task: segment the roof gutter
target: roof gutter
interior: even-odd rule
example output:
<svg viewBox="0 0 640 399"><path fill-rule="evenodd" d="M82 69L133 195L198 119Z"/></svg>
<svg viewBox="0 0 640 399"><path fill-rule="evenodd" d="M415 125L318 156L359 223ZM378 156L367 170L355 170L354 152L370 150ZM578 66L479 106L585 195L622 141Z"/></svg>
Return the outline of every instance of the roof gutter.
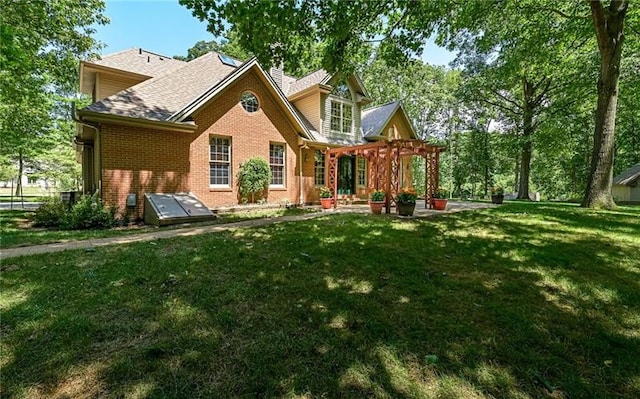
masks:
<svg viewBox="0 0 640 399"><path fill-rule="evenodd" d="M145 119L128 117L119 115L99 113L99 112L84 110L77 111L81 121L80 123L91 122L98 122L118 124L122 125L168 131L174 132L191 133L197 129L197 125L193 123L170 122Z"/></svg>

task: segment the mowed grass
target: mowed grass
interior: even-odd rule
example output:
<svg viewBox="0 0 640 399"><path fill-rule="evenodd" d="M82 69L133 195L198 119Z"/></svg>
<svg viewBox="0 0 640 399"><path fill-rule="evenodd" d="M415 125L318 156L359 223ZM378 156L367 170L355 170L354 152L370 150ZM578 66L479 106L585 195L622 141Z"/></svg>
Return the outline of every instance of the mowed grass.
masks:
<svg viewBox="0 0 640 399"><path fill-rule="evenodd" d="M103 238L158 231L155 226L135 225L99 230L66 230L54 228L35 228L32 223L34 211L14 210L2 210L0 214L0 248L6 248L90 239ZM258 209L233 213L225 213L213 221L160 227L161 230L180 228L193 225L207 225L238 222L245 220L295 215L309 212L309 210L293 208L289 209L280 208L272 209Z"/></svg>
<svg viewBox="0 0 640 399"><path fill-rule="evenodd" d="M453 398L579 398L640 398L640 208L622 207L615 211L593 211L566 205L514 203L497 208L417 220L402 220L386 216L337 214L306 221L146 243L12 259L2 264L0 305L2 319L1 362L2 397L22 398L50 397L227 398L236 397Z"/></svg>

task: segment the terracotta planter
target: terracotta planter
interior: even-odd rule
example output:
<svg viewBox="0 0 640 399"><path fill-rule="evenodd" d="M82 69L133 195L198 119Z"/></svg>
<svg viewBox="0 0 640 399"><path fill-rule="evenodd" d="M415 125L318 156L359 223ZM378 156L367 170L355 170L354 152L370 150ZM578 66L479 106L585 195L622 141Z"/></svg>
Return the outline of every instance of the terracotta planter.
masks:
<svg viewBox="0 0 640 399"><path fill-rule="evenodd" d="M504 199L504 195L491 195L491 200L493 204L502 204Z"/></svg>
<svg viewBox="0 0 640 399"><path fill-rule="evenodd" d="M445 210L447 205L447 199L444 199L434 198L432 201L433 208L436 210Z"/></svg>
<svg viewBox="0 0 640 399"><path fill-rule="evenodd" d="M381 214L383 209L385 205L385 201L371 201L370 199L369 203L372 213L377 214Z"/></svg>
<svg viewBox="0 0 640 399"><path fill-rule="evenodd" d="M333 198L321 198L320 200L322 208L323 209L330 209L332 206L333 202Z"/></svg>
<svg viewBox="0 0 640 399"><path fill-rule="evenodd" d="M396 207L398 215L403 216L412 216L414 212L416 204L414 201L414 203L410 203L398 202Z"/></svg>

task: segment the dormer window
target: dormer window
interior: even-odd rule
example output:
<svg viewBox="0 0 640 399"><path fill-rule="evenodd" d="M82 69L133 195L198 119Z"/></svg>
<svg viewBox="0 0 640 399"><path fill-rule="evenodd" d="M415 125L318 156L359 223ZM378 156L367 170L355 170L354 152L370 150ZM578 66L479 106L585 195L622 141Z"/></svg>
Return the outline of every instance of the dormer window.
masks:
<svg viewBox="0 0 640 399"><path fill-rule="evenodd" d="M331 100L331 129L332 133L345 134L351 134L352 130L352 124L353 120L352 116L353 112L353 106L350 102L334 100Z"/></svg>
<svg viewBox="0 0 640 399"><path fill-rule="evenodd" d="M332 90L330 122L331 132L335 134L344 134L349 135L352 133L353 117L353 105L351 92L345 80L344 79L337 82Z"/></svg>
<svg viewBox="0 0 640 399"><path fill-rule="evenodd" d="M339 97L349 100L353 100L352 99L351 93L347 84L345 83L340 83L333 87L334 88L332 92L333 95Z"/></svg>

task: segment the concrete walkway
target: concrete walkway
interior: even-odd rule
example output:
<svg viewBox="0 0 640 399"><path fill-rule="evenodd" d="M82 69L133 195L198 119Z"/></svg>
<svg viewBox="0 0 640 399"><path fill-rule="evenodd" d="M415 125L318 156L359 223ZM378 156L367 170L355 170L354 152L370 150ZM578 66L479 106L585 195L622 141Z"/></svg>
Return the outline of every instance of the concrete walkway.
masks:
<svg viewBox="0 0 640 399"><path fill-rule="evenodd" d="M157 240L174 237L183 237L230 230L238 228L262 226L288 222L308 220L334 213L370 213L369 205L339 205L337 209L299 215L270 218L256 219L232 223L203 226L189 227L115 237L55 243L5 249L0 249L0 261L15 257L57 252L78 249L86 249L104 246ZM413 218L423 218L439 214L452 213L461 211L493 207L494 205L487 203L457 202L449 202L446 211L437 211L424 208L424 204L419 202L416 206ZM394 208L389 216L397 217Z"/></svg>

